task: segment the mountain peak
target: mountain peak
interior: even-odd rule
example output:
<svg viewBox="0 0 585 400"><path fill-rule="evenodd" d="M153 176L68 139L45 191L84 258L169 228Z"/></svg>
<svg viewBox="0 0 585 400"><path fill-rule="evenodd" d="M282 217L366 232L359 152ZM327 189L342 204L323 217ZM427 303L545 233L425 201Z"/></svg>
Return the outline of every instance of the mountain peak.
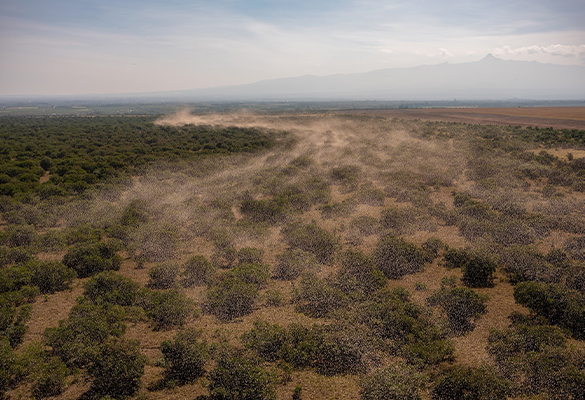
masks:
<svg viewBox="0 0 585 400"><path fill-rule="evenodd" d="M501 61L501 59L496 57L491 53L489 53L480 61L484 62Z"/></svg>

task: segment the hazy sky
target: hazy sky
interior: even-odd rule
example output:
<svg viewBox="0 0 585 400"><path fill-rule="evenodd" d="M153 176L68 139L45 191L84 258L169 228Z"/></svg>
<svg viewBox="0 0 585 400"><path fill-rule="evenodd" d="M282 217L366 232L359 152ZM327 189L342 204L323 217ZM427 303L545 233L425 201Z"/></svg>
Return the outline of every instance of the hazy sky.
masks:
<svg viewBox="0 0 585 400"><path fill-rule="evenodd" d="M382 68L477 61L490 52L503 59L532 60L562 64L585 64L585 0L409 0L405 1L379 0L29 0L0 0L0 94L76 94L133 92L186 89L222 85L248 83L264 79L306 75L364 72Z"/></svg>

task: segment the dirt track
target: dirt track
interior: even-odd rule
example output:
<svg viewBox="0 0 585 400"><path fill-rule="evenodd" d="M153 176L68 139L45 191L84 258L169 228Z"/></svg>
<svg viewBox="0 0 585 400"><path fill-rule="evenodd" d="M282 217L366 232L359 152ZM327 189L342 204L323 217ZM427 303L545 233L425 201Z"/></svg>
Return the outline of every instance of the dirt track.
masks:
<svg viewBox="0 0 585 400"><path fill-rule="evenodd" d="M516 108L475 108L413 109L399 110L395 109L381 110L360 110L343 112L349 114L380 116L395 118L415 119L476 124L485 124L504 125L548 127L585 130L585 107L520 107Z"/></svg>

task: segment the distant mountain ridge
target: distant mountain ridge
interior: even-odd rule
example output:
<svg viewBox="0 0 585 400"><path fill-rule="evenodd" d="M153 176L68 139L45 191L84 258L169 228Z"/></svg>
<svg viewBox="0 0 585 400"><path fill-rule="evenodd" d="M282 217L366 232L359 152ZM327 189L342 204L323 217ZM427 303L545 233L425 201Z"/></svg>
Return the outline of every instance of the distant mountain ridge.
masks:
<svg viewBox="0 0 585 400"><path fill-rule="evenodd" d="M263 101L280 100L284 101L321 100L378 100L382 101L459 100L501 100L514 99L537 100L585 100L585 66L548 64L524 61L502 60L489 54L480 61L454 64L447 63L404 68L381 69L363 73L341 74L322 76L309 75L260 81L248 84L214 87L198 89L136 93L76 96L95 99L104 98L117 99L183 101Z"/></svg>
<svg viewBox="0 0 585 400"><path fill-rule="evenodd" d="M433 100L458 99L508 99L512 98L561 100L570 99L585 99L585 66L568 66L535 62L502 60L490 54L480 61L467 63L428 65L407 68L393 68L376 70L364 73L340 74L321 76L308 75L297 77L266 80L248 84L169 92L158 92L159 95L174 96L178 98L228 100L332 100L337 99L360 100Z"/></svg>

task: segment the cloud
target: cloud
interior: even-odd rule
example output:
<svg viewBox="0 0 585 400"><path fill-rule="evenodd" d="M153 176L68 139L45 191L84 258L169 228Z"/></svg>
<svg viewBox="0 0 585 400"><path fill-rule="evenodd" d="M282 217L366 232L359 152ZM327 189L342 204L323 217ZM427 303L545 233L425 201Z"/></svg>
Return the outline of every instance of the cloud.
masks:
<svg viewBox="0 0 585 400"><path fill-rule="evenodd" d="M556 45L540 46L535 45L516 48L512 48L509 46L504 46L500 48L496 48L493 53L497 55L525 55L544 54L563 57L585 57L585 45L568 45L554 44Z"/></svg>
<svg viewBox="0 0 585 400"><path fill-rule="evenodd" d="M454 55L447 50L443 48L439 48L438 50L442 58L450 58Z"/></svg>

